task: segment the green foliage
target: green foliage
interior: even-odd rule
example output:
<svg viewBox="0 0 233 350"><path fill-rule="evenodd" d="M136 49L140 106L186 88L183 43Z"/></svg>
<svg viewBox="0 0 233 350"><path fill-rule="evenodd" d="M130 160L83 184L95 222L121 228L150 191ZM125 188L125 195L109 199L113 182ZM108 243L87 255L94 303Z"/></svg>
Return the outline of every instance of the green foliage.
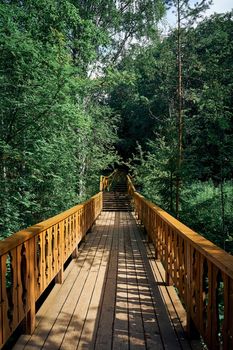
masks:
<svg viewBox="0 0 233 350"><path fill-rule="evenodd" d="M1 50L0 61L0 107L1 111L0 122L0 184L1 188L0 199L0 234L2 238L23 227L28 226L64 210L86 198L98 190L98 178L102 170L117 159L113 146L116 138L115 122L109 123L110 114L109 109L98 101L89 102L97 88L96 83L88 81L83 63L86 56L91 57L95 50L94 37L90 34L88 38L84 34L93 29L88 20L80 18L78 9L68 1L29 1L25 3L5 1L1 4L0 43ZM84 41L79 41L79 54L74 62L70 48L72 28L79 29L82 25ZM91 185L95 179L95 188Z"/></svg>
<svg viewBox="0 0 233 350"><path fill-rule="evenodd" d="M201 22L195 27L183 28L182 37L183 80L184 90L183 106L184 120L183 156L180 176L182 180L180 217L185 223L226 249L232 252L231 242L233 233L233 228L231 216L233 205L231 197L233 166L232 160L233 138L232 82L233 78L231 69L233 53L232 48L232 13L221 15L215 15ZM115 87L110 99L110 103L118 115L124 115L120 130L123 143L127 150L126 157L133 153L133 169L141 190L146 197L157 203L174 215L174 189L176 185L177 133L177 119L176 115L177 103L177 94L176 39L176 30L160 43L156 43L134 57L129 57L122 62L119 68L123 70L129 70L134 79L133 86L120 83ZM140 147L135 155L135 146L138 140Z"/></svg>
<svg viewBox="0 0 233 350"><path fill-rule="evenodd" d="M50 0L39 0L20 1L2 0L0 6L0 111L0 185L2 190L0 194L0 237L4 237L20 228L30 225L69 207L88 197L99 189L99 176L103 170L119 159L114 148L117 138L117 117L113 116L106 102L106 97L118 79L115 71L110 67L130 50L130 41L143 37L149 39L156 34L156 24L164 12L164 5L162 1L153 0L141 1L115 1L109 0L87 1L65 0L58 1ZM96 76L99 66L102 73L106 71L107 75ZM127 80L128 72L123 80ZM94 75L95 79L87 78Z"/></svg>
<svg viewBox="0 0 233 350"><path fill-rule="evenodd" d="M224 224L226 227L226 237L223 231L221 195L220 186L216 187L213 182L210 180L207 182L196 181L190 184L184 185L183 192L182 201L181 220L188 222L193 229L202 234L207 238L214 242L221 247L233 252L233 246L229 243L233 238L233 234L232 230L233 226L232 210L233 206L232 196L233 192L233 186L232 181L226 181L224 184L224 193L225 211Z"/></svg>
<svg viewBox="0 0 233 350"><path fill-rule="evenodd" d="M142 192L149 198L173 214L177 172L177 62L176 29L163 39L159 38L156 24L164 13L166 5L177 5L175 1L140 0L120 1L107 0L87 1L66 0L18 1L2 0L0 6L0 185L0 238L5 237L17 230L49 217L85 199L97 191L101 172L119 160L116 149L125 160L133 158L131 165ZM199 5L191 8L188 0L183 0L181 13L185 21L185 28L181 22L182 47L184 135L181 174L182 180L181 219L196 230L230 251L233 239L232 204L232 176L233 172L232 153L233 145L232 80L232 13L214 16L201 22L196 27L190 26L200 15L200 10L208 6L207 1L201 1Z"/></svg>

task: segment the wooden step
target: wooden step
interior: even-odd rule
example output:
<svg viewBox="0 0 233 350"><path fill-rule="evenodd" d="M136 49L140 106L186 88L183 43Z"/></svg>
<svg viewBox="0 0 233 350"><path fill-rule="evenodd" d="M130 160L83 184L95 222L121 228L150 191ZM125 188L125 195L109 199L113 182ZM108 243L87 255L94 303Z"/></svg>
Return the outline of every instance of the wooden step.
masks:
<svg viewBox="0 0 233 350"><path fill-rule="evenodd" d="M114 191L110 192L104 192L103 195L103 211L132 211L132 208L130 199L129 195L125 192L119 192Z"/></svg>

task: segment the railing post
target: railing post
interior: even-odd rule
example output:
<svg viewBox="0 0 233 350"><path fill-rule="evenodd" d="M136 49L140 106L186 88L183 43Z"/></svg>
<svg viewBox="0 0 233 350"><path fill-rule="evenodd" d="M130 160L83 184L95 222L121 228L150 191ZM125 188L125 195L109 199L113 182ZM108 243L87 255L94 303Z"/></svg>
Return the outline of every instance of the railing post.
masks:
<svg viewBox="0 0 233 350"><path fill-rule="evenodd" d="M103 177L101 174L100 179L100 192L104 191L103 190Z"/></svg>
<svg viewBox="0 0 233 350"><path fill-rule="evenodd" d="M186 283L186 297L187 313L186 318L187 316L186 323L186 329L188 336L191 336L192 321L191 318L191 309L190 311L191 305L191 257L190 246L187 242L186 247L186 263L185 261L186 267L186 272L187 278Z"/></svg>
<svg viewBox="0 0 233 350"><path fill-rule="evenodd" d="M29 310L26 315L26 333L28 334L32 334L35 328L35 316L36 312L35 305L36 301L35 290L35 237L33 237L33 238L29 240L29 258L28 262L29 274L29 283L28 288L29 294L28 301L29 305L28 306L28 310Z"/></svg>
<svg viewBox="0 0 233 350"><path fill-rule="evenodd" d="M196 339L200 337L200 335L196 328L191 316L192 296L192 285L191 287L192 279L192 266L191 247L187 242L186 247L186 265L187 281L186 302L186 308L187 306L186 313L186 331L190 339Z"/></svg>
<svg viewBox="0 0 233 350"><path fill-rule="evenodd" d="M78 247L76 246L72 253L72 258L75 259L78 257Z"/></svg>
<svg viewBox="0 0 233 350"><path fill-rule="evenodd" d="M156 213L154 213L154 240L155 256L156 261L158 258L158 218Z"/></svg>
<svg viewBox="0 0 233 350"><path fill-rule="evenodd" d="M165 274L165 284L168 286L172 286L173 284L172 278L171 277L169 273L169 272L166 271Z"/></svg>

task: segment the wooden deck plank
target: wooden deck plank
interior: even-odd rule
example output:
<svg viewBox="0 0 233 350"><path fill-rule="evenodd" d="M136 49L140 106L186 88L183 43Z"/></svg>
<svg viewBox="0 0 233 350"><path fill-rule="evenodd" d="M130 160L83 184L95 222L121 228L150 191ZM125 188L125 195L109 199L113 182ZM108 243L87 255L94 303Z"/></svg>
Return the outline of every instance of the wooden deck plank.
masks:
<svg viewBox="0 0 233 350"><path fill-rule="evenodd" d="M185 334L186 324L186 312L176 292L174 287L172 286L165 285L165 271L162 264L160 260L155 260L154 255L155 257L155 251L152 243L147 242L145 245L147 250L149 261L151 265L154 275L156 281L157 281L160 292L166 306L172 322L175 329L183 350L184 349L203 350L203 346L200 341L201 340L195 339L190 339L192 340L187 339Z"/></svg>
<svg viewBox="0 0 233 350"><path fill-rule="evenodd" d="M100 239L100 236L94 235L92 236L90 235L87 240L82 246L78 255L78 259L72 261L73 267L70 272L67 278L62 285L59 293L56 299L49 297L49 302L52 306L45 316L41 318L35 331L25 347L25 350L36 349L41 349L50 334L50 347L51 346L56 347L60 338L62 340L63 334L61 330L62 326L58 327L59 321L62 319L63 315L61 311L65 304L71 300L71 304L73 304L73 297L72 292L76 288L72 288L77 284L81 286L83 280L87 273L80 271L87 271L94 253L93 246L96 246ZM54 336L55 340L51 342L51 337L55 330L56 329L58 330ZM75 299L77 294L75 293Z"/></svg>
<svg viewBox="0 0 233 350"><path fill-rule="evenodd" d="M113 329L113 337L112 348L115 350L119 349L124 350L129 348L128 320L128 295L127 276L126 255L124 239L124 233L121 228L122 222L121 214L119 211L118 216L118 220L117 224L119 240L118 251L118 268L117 275L116 296L115 313Z"/></svg>
<svg viewBox="0 0 233 350"><path fill-rule="evenodd" d="M160 292L156 283L147 255L146 249L141 239L136 240L138 247L138 251L140 252L149 283L151 294L153 300L154 308L156 312L160 333L162 340L164 348L175 350L180 349L180 345L179 340L176 335L174 328L172 326L170 319L163 301L161 297ZM138 235L138 229L136 225L136 221L131 220L134 237Z"/></svg>
<svg viewBox="0 0 233 350"><path fill-rule="evenodd" d="M55 323L44 345L43 349L47 350L51 349L51 346L63 349L76 349L78 344L83 325L90 301L90 300L97 275L97 267L100 261L100 254L102 249L103 241L106 238L101 233L97 231L95 244L91 248L88 255L85 260L81 270L82 275L77 279L66 302Z"/></svg>
<svg viewBox="0 0 233 350"><path fill-rule="evenodd" d="M147 349L163 349L163 343L160 334L160 330L158 324L152 296L146 270L143 262L141 254L138 248L138 245L135 233L135 226L131 224L129 227L130 235L132 244L134 259L134 263L137 276L137 281L139 293L143 323L145 340ZM127 219L132 220L130 217Z"/></svg>
<svg viewBox="0 0 233 350"><path fill-rule="evenodd" d="M111 238L111 248L108 262L107 266L107 270L104 289L99 318L97 324L97 329L96 333L94 337L95 348L106 350L111 349L112 345L112 340L113 324L115 308L115 300L117 272L117 262L118 258L117 254L118 250L118 228L116 222L118 219L118 214L113 213L114 219L114 225L110 230L109 234Z"/></svg>
<svg viewBox="0 0 233 350"><path fill-rule="evenodd" d="M184 336L183 329L184 311L180 306L173 287L168 288L162 285L163 272L160 263L148 258L153 252L151 247L143 243L140 231L132 214L125 212L103 212L97 221L92 231L81 245L78 254L78 258L72 261L71 266L67 271L64 284L56 287L37 314L37 325L33 336L21 337L14 350L41 349L45 350L66 349L124 350L129 349L162 350L192 349Z"/></svg>
<svg viewBox="0 0 233 350"><path fill-rule="evenodd" d="M82 331L77 349L88 349L93 348L94 344L94 340L96 335L96 323L98 319L99 312L99 308L101 304L104 283L105 281L105 276L107 269L107 261L109 260L109 256L111 248L111 244L112 238L108 231L109 226L106 224L106 231L104 235L105 237L105 242L102 253L99 257L100 257L99 266L97 271L98 273L89 306L89 309L87 310L86 317L84 322Z"/></svg>

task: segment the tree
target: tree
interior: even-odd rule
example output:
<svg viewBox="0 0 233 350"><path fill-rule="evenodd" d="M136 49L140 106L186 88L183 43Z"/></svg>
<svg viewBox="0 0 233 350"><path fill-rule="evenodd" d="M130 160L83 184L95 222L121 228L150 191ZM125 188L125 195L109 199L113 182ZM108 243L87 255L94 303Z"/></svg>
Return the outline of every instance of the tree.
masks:
<svg viewBox="0 0 233 350"><path fill-rule="evenodd" d="M1 209L0 230L1 238L21 228L32 224L57 213L73 205L93 193L94 189L88 180L91 174L99 175L102 169L117 158L111 146L115 141L116 126L105 121L109 116L109 109L94 98L92 104L87 103L97 87L97 83L84 78L82 60L93 52L92 37L85 39L85 43L79 46L79 63L74 64L69 45L71 28L82 25L88 31L89 22L85 19L81 19L77 8L68 1L39 1L32 0L27 2L17 1L5 1L1 3L0 44L1 48L0 63L1 98L0 145L1 168L0 181L2 189L0 196ZM94 147L97 155L92 153ZM105 138L100 137L101 132ZM96 182L95 189L99 186Z"/></svg>
<svg viewBox="0 0 233 350"><path fill-rule="evenodd" d="M183 112L184 104L183 77L182 68L182 42L183 38L182 37L185 31L189 27L193 25L202 15L203 11L207 9L212 2L208 0L201 0L200 2L196 2L192 8L189 0L169 0L168 3L169 6L175 8L176 13L177 17L177 26L176 30L177 40L177 128L178 132L177 143L177 154L176 189L176 208L175 212L177 217L179 216L180 199L181 177L181 170L183 158L183 147L184 111Z"/></svg>

